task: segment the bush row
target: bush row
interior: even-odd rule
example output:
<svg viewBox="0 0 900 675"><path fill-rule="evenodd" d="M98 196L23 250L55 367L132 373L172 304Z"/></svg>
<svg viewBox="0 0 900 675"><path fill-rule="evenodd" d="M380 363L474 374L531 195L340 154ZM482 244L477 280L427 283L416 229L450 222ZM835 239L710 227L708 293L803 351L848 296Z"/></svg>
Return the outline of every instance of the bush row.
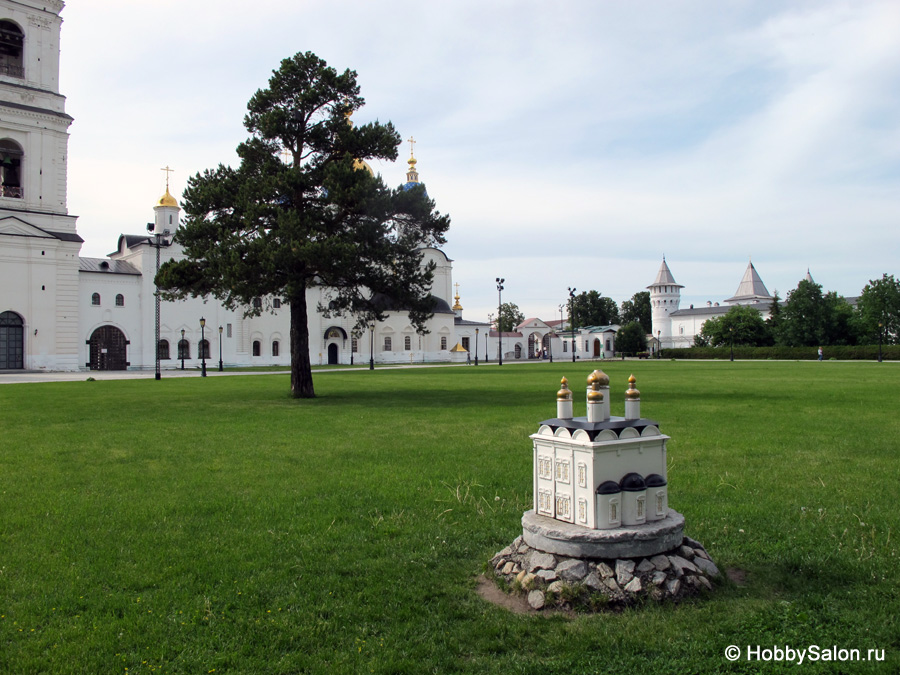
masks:
<svg viewBox="0 0 900 675"><path fill-rule="evenodd" d="M734 346L734 359L809 360L818 359L817 347L792 347L782 346L760 347ZM684 359L711 359L728 360L731 356L731 347L690 347L692 348L661 349L661 358ZM879 345L868 346L831 346L823 347L824 359L849 360L878 360ZM900 345L886 345L882 347L883 360L900 360Z"/></svg>

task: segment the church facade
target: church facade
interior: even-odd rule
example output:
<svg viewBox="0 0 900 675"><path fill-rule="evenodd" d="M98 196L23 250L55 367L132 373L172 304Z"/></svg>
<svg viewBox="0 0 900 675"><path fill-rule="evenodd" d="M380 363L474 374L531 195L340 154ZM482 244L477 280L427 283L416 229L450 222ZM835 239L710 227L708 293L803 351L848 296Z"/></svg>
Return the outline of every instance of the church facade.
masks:
<svg viewBox="0 0 900 675"><path fill-rule="evenodd" d="M158 303L154 281L159 264L183 257L182 248L171 240L179 226L180 207L168 189L153 207L153 223L146 233L120 235L114 251L105 258L79 257L82 241L76 230L76 218L68 213L66 192L68 131L71 120L58 86L62 0L0 0L0 277L0 369L85 370L155 369L158 360L162 369L229 366L289 365L289 308L277 297L256 298L253 305L264 312L249 318L241 311L229 311L213 298ZM436 263L432 292L438 302L427 333L417 333L403 311L390 311L386 320L360 328L353 317L325 318L316 308L329 302L328 288L311 288L307 293L311 364L451 362L465 343L475 345L477 330L486 331L488 324L463 320L458 297L452 309L452 261L438 248L424 248L422 264ZM417 182L416 160L410 157L408 181Z"/></svg>

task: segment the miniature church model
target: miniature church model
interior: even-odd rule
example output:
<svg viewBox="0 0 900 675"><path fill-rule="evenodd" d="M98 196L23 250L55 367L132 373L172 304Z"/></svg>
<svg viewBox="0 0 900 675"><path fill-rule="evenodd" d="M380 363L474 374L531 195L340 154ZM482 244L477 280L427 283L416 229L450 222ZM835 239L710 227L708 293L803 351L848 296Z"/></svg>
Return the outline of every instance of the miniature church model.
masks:
<svg viewBox="0 0 900 675"><path fill-rule="evenodd" d="M543 551L565 553L569 551L599 555L612 544L612 549L631 551L645 555L664 550L681 541L684 518L668 506L666 447L669 437L661 433L657 422L640 416L640 394L631 375L625 395L625 417L610 417L609 377L596 369L587 379L586 417L573 417L573 394L565 377L557 394L557 417L542 422L537 432L529 437L533 440L533 511L526 513L523 523L526 542Z"/></svg>

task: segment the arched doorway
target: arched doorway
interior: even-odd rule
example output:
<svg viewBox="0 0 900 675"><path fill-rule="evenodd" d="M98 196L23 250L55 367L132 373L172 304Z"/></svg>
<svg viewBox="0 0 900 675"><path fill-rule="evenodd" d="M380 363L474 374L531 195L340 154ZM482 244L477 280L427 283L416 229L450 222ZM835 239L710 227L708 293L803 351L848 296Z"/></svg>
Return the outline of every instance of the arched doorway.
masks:
<svg viewBox="0 0 900 675"><path fill-rule="evenodd" d="M122 331L113 326L107 325L94 330L89 341L90 355L89 366L91 370L125 370L128 365L126 350L128 343Z"/></svg>
<svg viewBox="0 0 900 675"><path fill-rule="evenodd" d="M595 358L601 356L601 343L600 339L595 338L593 346L593 355Z"/></svg>
<svg viewBox="0 0 900 675"><path fill-rule="evenodd" d="M337 343L332 343L328 345L328 365L337 365L339 362L339 351Z"/></svg>
<svg viewBox="0 0 900 675"><path fill-rule="evenodd" d="M17 313L8 311L0 313L0 370L24 368L24 321Z"/></svg>

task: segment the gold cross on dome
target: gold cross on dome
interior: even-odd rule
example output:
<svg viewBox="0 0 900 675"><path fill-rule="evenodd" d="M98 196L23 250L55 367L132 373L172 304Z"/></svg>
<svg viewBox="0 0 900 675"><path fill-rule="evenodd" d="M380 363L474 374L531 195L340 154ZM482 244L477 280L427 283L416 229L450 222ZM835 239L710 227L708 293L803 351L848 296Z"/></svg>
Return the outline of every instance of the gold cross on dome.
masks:
<svg viewBox="0 0 900 675"><path fill-rule="evenodd" d="M408 141L410 143L410 147L411 157L415 156L414 155L414 145L416 142L412 136L408 139Z"/></svg>
<svg viewBox="0 0 900 675"><path fill-rule="evenodd" d="M169 187L169 174L175 171L172 169L167 165L165 168L159 169L166 172L166 189L168 193Z"/></svg>
<svg viewBox="0 0 900 675"><path fill-rule="evenodd" d="M458 298L459 294L459 283L454 284L454 285L456 289L456 295Z"/></svg>

